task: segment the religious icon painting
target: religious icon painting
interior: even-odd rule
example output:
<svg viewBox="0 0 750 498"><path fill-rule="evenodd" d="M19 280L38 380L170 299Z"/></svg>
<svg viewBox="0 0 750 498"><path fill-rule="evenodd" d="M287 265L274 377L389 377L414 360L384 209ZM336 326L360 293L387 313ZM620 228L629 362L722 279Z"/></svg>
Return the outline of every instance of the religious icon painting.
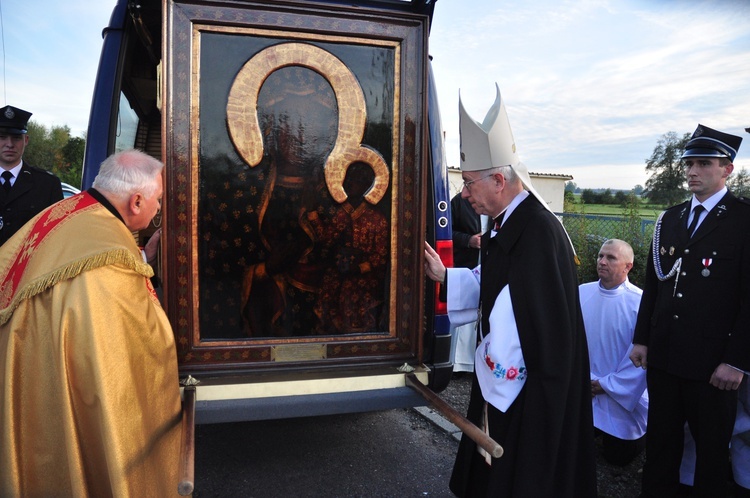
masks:
<svg viewBox="0 0 750 498"><path fill-rule="evenodd" d="M185 293L173 303L183 318L175 329L182 363L223 361L268 362L277 354L295 361L319 361L363 355L415 355L421 328L421 286L416 272L400 272L418 264L424 195L422 189L425 74L425 24L420 22L390 24L359 18L344 10L337 16L317 17L302 10L282 11L269 6L266 15L237 10L237 16L216 18L211 8L179 4L169 35L187 42L175 45L171 84L176 95L170 102L178 178L190 179L183 213L174 212L171 222L186 232L184 255L177 254L178 272L185 272ZM189 130L180 143L176 130Z"/></svg>

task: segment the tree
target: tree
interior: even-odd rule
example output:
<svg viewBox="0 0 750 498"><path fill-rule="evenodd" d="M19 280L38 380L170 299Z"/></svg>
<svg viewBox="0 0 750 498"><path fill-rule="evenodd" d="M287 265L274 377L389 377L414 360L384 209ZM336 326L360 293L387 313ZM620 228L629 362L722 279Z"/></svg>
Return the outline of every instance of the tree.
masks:
<svg viewBox="0 0 750 498"><path fill-rule="evenodd" d="M642 185L638 184L633 187L632 192L634 195L639 196L643 193L644 189L644 188Z"/></svg>
<svg viewBox="0 0 750 498"><path fill-rule="evenodd" d="M62 162L60 166L58 175L63 182L67 183L80 188L81 184L81 176L84 156L85 144L85 139L81 137L71 137L62 149Z"/></svg>
<svg viewBox="0 0 750 498"><path fill-rule="evenodd" d="M726 184L728 188L734 195L738 197L742 196L746 197L750 197L750 176L743 166L739 171L735 170L727 180Z"/></svg>
<svg viewBox="0 0 750 498"><path fill-rule="evenodd" d="M681 161L681 156L692 134L686 133L680 138L676 132L668 132L660 138L651 156L646 162L646 170L652 174L646 183L645 197L653 203L666 206L676 204L684 200L689 195L686 187L685 176Z"/></svg>
<svg viewBox="0 0 750 498"><path fill-rule="evenodd" d="M49 129L45 126L34 121L29 121L28 126L29 144L24 153L24 160L30 164L47 170L58 176L61 181L76 186L80 186L83 161L83 153L85 145L85 139L81 137L71 137L69 126L54 126Z"/></svg>
<svg viewBox="0 0 750 498"><path fill-rule="evenodd" d="M564 193L564 212L570 212L574 211L576 202L575 196L573 192L566 190Z"/></svg>
<svg viewBox="0 0 750 498"><path fill-rule="evenodd" d="M571 181L567 181L565 184L565 188L564 191L567 192L575 193L577 186L575 182Z"/></svg>
<svg viewBox="0 0 750 498"><path fill-rule="evenodd" d="M598 204L599 196L591 189L584 189L581 194L582 201L586 204Z"/></svg>
<svg viewBox="0 0 750 498"><path fill-rule="evenodd" d="M55 154L54 147L49 132L45 126L34 121L29 121L27 126L29 141L24 153L24 158L29 164L50 171L55 162Z"/></svg>

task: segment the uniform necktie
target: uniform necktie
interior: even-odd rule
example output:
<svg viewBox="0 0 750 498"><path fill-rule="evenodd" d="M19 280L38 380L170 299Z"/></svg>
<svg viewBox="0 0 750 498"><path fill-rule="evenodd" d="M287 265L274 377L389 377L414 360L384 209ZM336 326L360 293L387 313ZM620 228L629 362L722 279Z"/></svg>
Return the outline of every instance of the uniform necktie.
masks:
<svg viewBox="0 0 750 498"><path fill-rule="evenodd" d="M688 229L688 236L691 237L697 228L701 213L706 209L702 205L698 204L693 209L693 218Z"/></svg>
<svg viewBox="0 0 750 498"><path fill-rule="evenodd" d="M12 185L11 186L11 181L14 176L10 171L4 171L0 176L2 177L4 181L3 183L3 187L6 192L10 192Z"/></svg>

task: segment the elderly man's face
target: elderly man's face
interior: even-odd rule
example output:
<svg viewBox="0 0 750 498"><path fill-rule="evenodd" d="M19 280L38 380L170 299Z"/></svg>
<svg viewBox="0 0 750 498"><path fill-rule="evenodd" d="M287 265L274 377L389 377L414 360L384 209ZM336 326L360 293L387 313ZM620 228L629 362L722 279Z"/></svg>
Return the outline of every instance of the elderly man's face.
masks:
<svg viewBox="0 0 750 498"><path fill-rule="evenodd" d="M606 289L611 289L619 285L624 282L630 269L632 268L632 262L628 261L622 251L619 245L615 244L604 244L600 250L597 259L597 272L602 285Z"/></svg>
<svg viewBox="0 0 750 498"><path fill-rule="evenodd" d="M496 200L496 182L495 175L491 174L486 171L476 171L474 172L463 172L462 175L464 181L461 193L462 197L467 199L470 203L475 212L493 217L499 213L493 211Z"/></svg>

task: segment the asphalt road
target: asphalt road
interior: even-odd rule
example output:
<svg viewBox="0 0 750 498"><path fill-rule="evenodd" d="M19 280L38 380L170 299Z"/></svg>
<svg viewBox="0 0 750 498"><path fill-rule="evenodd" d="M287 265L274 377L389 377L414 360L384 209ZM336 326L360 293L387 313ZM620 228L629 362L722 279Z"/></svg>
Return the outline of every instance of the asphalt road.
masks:
<svg viewBox="0 0 750 498"><path fill-rule="evenodd" d="M197 426L196 431L196 497L432 497L452 497L448 484L460 433L458 429L426 406L412 410L394 410L381 412L258 422ZM639 496L644 454L625 467L614 466L604 461L599 453L597 467L599 496L603 498L625 498ZM454 379L440 397L462 413L466 413L472 376L465 375Z"/></svg>
<svg viewBox="0 0 750 498"><path fill-rule="evenodd" d="M241 423L204 425L196 427L195 497L451 497L448 485L458 441L413 410L398 409L378 412Z"/></svg>

